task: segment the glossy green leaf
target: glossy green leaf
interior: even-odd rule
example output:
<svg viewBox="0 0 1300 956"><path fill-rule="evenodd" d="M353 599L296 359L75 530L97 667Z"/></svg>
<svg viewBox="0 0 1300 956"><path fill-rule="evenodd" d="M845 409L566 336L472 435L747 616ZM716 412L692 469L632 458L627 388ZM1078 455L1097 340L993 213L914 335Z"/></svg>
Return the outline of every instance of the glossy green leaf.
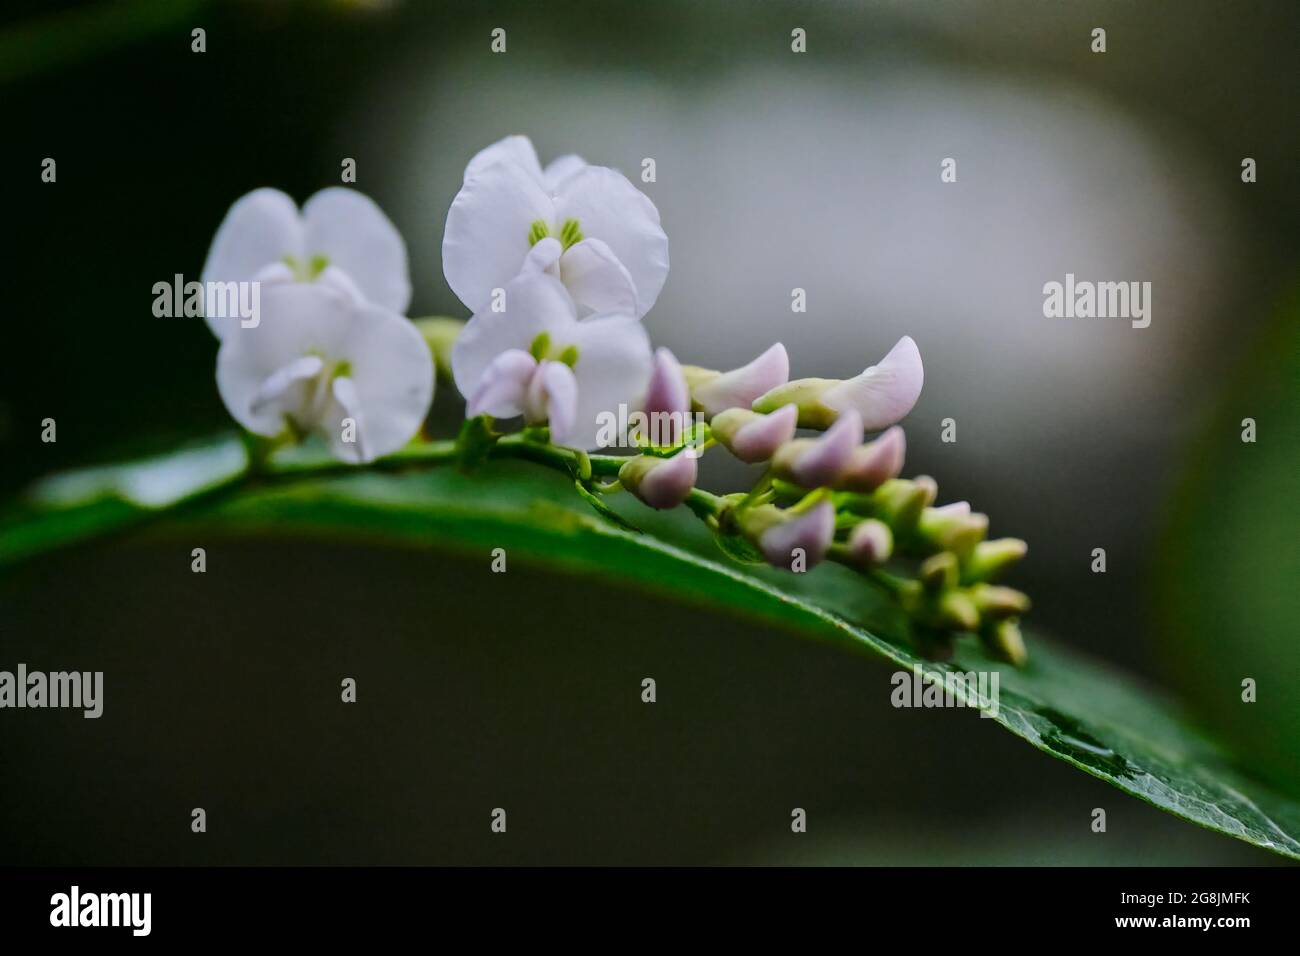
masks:
<svg viewBox="0 0 1300 956"><path fill-rule="evenodd" d="M236 440L232 439L135 466L90 470L45 483L29 501L0 519L0 566L53 548L164 516L167 528L198 523L229 534L353 535L412 545L485 553L496 546L554 569L658 592L878 655L903 670L918 666L938 678L950 672L997 671L1001 681L996 721L1035 747L1191 822L1300 859L1300 806L1239 773L1220 749L1199 733L1175 703L1106 666L1030 633L1030 663L1021 671L992 660L971 640L960 641L957 657L946 665L925 661L912 652L891 603L845 568L830 565L799 576L730 561L702 525L683 510L655 514L623 496L612 497L624 515L648 533L634 534L593 513L572 488L572 478L522 463L490 463L469 475L448 467L400 473L422 457L417 448L384 464L389 473L337 469L317 478L294 472L320 466L315 458L281 460L281 473L254 483L238 478Z"/></svg>

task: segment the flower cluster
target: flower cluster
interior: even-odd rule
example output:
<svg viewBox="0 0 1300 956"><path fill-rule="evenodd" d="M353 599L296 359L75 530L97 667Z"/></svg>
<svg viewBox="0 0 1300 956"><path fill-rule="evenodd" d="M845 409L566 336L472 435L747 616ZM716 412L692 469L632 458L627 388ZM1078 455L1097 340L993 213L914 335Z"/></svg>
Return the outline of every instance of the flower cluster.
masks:
<svg viewBox="0 0 1300 956"><path fill-rule="evenodd" d="M962 502L936 508L937 487L931 478L901 479L906 439L897 423L911 411L923 388L923 367L917 344L905 336L879 361L850 379L790 378L789 356L779 342L744 366L723 371L682 364L666 348L653 349L642 322L665 286L669 245L654 204L619 172L569 155L542 166L528 138L512 135L472 157L447 217L441 257L447 284L473 315L468 321L403 318L411 290L403 239L374 203L352 190L326 189L300 210L282 193L262 188L237 201L218 231L203 274L208 282L254 281L265 287L262 320L253 327L212 316L208 322L221 341L217 371L219 390L233 417L252 433L278 441L318 433L345 462L370 462L416 440L432 400L435 362L465 397L467 421L457 445L463 463L506 451L569 469L584 497L603 514L621 521L600 499L624 490L656 510L685 505L706 521L728 552L799 573L827 559L852 567L892 594L914 624L917 641L928 654L943 654L957 633L977 633L994 653L1017 664L1026 656L1016 622L1029 606L1024 594L991 582L1026 551L1018 539L985 540L989 521ZM762 478L750 490L720 497L697 488L699 456L717 445L745 463L764 465ZM609 443L609 417L630 410L668 425L651 442L643 432L619 437L639 450L623 457L587 454ZM523 430L504 440L498 422L520 418Z"/></svg>

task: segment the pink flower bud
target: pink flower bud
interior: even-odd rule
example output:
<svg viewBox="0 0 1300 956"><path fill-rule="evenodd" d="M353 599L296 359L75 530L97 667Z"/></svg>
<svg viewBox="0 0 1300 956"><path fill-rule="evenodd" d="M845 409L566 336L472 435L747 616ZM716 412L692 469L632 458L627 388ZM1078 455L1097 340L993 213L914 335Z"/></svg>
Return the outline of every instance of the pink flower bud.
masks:
<svg viewBox="0 0 1300 956"><path fill-rule="evenodd" d="M747 365L722 373L697 373L692 397L707 416L711 417L733 407L749 408L758 397L786 382L789 374L789 360L784 346L777 343Z"/></svg>
<svg viewBox="0 0 1300 956"><path fill-rule="evenodd" d="M695 485L698 474L697 459L684 451L669 458L641 455L631 458L620 467L619 479L625 488L650 507L662 510L675 507L683 502Z"/></svg>
<svg viewBox="0 0 1300 956"><path fill-rule="evenodd" d="M713 418L710 434L741 460L750 463L764 461L772 457L780 447L792 439L797 428L798 408L791 403L765 416L742 408L730 409Z"/></svg>
<svg viewBox="0 0 1300 956"><path fill-rule="evenodd" d="M832 486L849 466L853 454L864 436L861 421L856 412L850 411L841 416L826 432L816 439L793 440L779 450L773 460L773 472L776 476L793 482L805 488Z"/></svg>
<svg viewBox="0 0 1300 956"><path fill-rule="evenodd" d="M829 501L822 501L805 513L784 520L769 527L759 535L758 547L770 564L776 567L789 570L802 558L805 567L810 568L822 560L830 546L835 531L835 508Z"/></svg>
<svg viewBox="0 0 1300 956"><path fill-rule="evenodd" d="M684 433L691 411L691 399L689 389L679 363L669 350L661 347L655 351L650 379L644 404L644 411L648 418L655 416L667 423L667 429L650 429L661 444L676 444Z"/></svg>
<svg viewBox="0 0 1300 956"><path fill-rule="evenodd" d="M901 427L893 426L875 440L854 449L847 467L841 475L837 484L838 488L860 492L872 492L887 480L897 477L902 470L906 447L905 435Z"/></svg>
<svg viewBox="0 0 1300 956"><path fill-rule="evenodd" d="M859 523L852 531L848 543L849 552L859 564L869 567L881 564L891 556L893 547L893 534L888 525L876 519L868 518Z"/></svg>

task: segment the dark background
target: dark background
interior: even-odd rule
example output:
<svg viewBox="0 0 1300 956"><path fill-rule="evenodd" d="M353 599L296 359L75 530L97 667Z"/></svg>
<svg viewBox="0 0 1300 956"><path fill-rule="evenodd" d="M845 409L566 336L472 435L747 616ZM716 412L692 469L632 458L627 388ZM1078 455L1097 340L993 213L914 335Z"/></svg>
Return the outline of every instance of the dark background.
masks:
<svg viewBox="0 0 1300 956"><path fill-rule="evenodd" d="M1032 626L1175 688L1253 773L1300 794L1300 653L1294 640L1296 352L1297 150L1294 4L784 3L127 3L8 5L0 35L0 103L3 107L5 344L0 352L0 490L8 497L47 471L159 449L230 425L212 382L216 343L199 323L150 315L153 282L198 274L215 227L240 194L270 184L301 200L336 181L345 155L412 247L413 314L465 314L444 283L437 254L445 212L471 153L508 132L530 132L545 159L570 150L631 173L653 154L660 182L648 185L672 242L673 272L646 327L685 360L735 365L782 337L800 374L851 374L912 333L926 358L927 391L908 422L909 472L937 475L946 500L968 496L1001 533L1028 538L1032 557L1015 581L1036 598ZM42 560L0 580L0 667L105 670L106 716L6 711L0 735L0 863L371 862L1271 862L1268 855L1166 816L1029 748L968 712L893 711L885 667L783 634L516 566L497 579L480 556L381 550L337 542L211 540L208 575L189 574L189 542L163 534ZM1154 325L1055 325L1041 317L1041 283L1065 274L1156 282ZM938 193L937 159L957 155L961 193ZM789 288L808 286L811 314L791 324ZM1241 676L1261 679L1259 705L1239 703ZM1243 415L1260 418L1259 446L1238 442ZM487 814L509 811L509 837L491 837ZM360 703L338 703L341 677L358 679ZM807 837L789 834L793 806L810 811ZM1108 28L1109 52L1088 53L1091 26ZM958 417L959 444L939 443L939 421ZM209 834L188 832L192 806L208 809ZM794 25L810 33L804 59L788 53ZM1240 184L1240 158L1258 159L1259 183ZM657 678L659 703L639 703L641 677ZM508 29L508 54L487 52L494 26ZM1108 548L1108 574L1087 570L1095 546ZM58 444L38 441L43 417L58 420ZM39 182L43 157L58 159L58 183ZM207 29L207 53L190 53L192 27ZM1097 806L1108 809L1108 834L1088 830ZM456 397L442 389L443 422L455 420Z"/></svg>

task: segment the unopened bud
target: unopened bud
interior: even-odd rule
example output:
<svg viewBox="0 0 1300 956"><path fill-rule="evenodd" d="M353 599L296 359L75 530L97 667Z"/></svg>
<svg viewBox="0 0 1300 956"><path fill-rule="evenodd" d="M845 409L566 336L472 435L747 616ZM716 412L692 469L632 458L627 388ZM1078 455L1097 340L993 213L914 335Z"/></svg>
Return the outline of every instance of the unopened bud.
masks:
<svg viewBox="0 0 1300 956"><path fill-rule="evenodd" d="M905 335L878 364L867 368L859 375L847 380L806 378L786 383L758 397L752 406L755 411L765 412L789 403L795 403L799 409L800 427L826 429L842 414L850 410L857 412L865 428L871 431L882 429L897 422L911 410L920 394L923 382L923 369L919 352L913 340Z"/></svg>
<svg viewBox="0 0 1300 956"><path fill-rule="evenodd" d="M675 445L680 439L691 409L690 393L680 365L670 350L660 347L655 351L650 381L647 387L644 410L647 417L659 416L659 420L666 421L668 434L657 434L660 444Z"/></svg>
<svg viewBox="0 0 1300 956"><path fill-rule="evenodd" d="M870 567L882 564L891 556L893 548L893 535L890 527L877 519L867 518L858 523L853 529L848 540L848 550L854 561L861 566Z"/></svg>
<svg viewBox="0 0 1300 956"><path fill-rule="evenodd" d="M710 435L740 460L752 463L766 460L772 457L781 446L793 439L797 420L797 409L792 405L786 405L767 415L740 408L729 409L715 416L710 423Z"/></svg>
<svg viewBox="0 0 1300 956"><path fill-rule="evenodd" d="M918 577L926 591L932 593L955 587L958 582L958 562L956 556L950 552L944 551L929 557L919 566Z"/></svg>
<svg viewBox="0 0 1300 956"><path fill-rule="evenodd" d="M979 626L980 620L979 612L973 600L966 594L958 590L948 590L940 596L937 606L938 620L948 629L963 631L973 631Z"/></svg>
<svg viewBox="0 0 1300 956"><path fill-rule="evenodd" d="M733 407L750 408L756 398L787 381L789 372L789 360L783 345L777 343L747 365L725 372L720 372L693 366L682 366L682 371L689 386L694 405L709 418ZM783 403L779 403L766 411L774 411Z"/></svg>
<svg viewBox="0 0 1300 956"><path fill-rule="evenodd" d="M696 457L682 452L668 458L646 455L639 455L631 458L621 466L618 475L621 484L644 503L655 509L670 509L682 503L695 485L698 473Z"/></svg>
<svg viewBox="0 0 1300 956"><path fill-rule="evenodd" d="M975 547L963 568L963 578L969 582L976 582L993 580L1014 564L1024 558L1027 552L1027 545L1023 540L1014 538L1004 538L988 541L980 541Z"/></svg>
<svg viewBox="0 0 1300 956"><path fill-rule="evenodd" d="M1030 601L1027 595L1020 591L1009 587L980 583L970 587L967 592L981 615L993 618L1018 617L1028 612L1030 608Z"/></svg>
<svg viewBox="0 0 1300 956"><path fill-rule="evenodd" d="M923 510L934 500L935 493L932 480L926 485L923 480L891 479L883 483L872 495L873 508L879 517L891 526L896 533L909 531L915 527Z"/></svg>
<svg viewBox="0 0 1300 956"><path fill-rule="evenodd" d="M988 520L985 514L971 512L967 502L958 502L938 508L925 508L921 513L918 525L919 534L936 547L952 551L962 558L969 555L977 544L987 534Z"/></svg>
<svg viewBox="0 0 1300 956"><path fill-rule="evenodd" d="M1026 663L1028 655L1017 620L1013 617L988 623L980 632L981 639L992 655L1020 668Z"/></svg>
<svg viewBox="0 0 1300 956"><path fill-rule="evenodd" d="M777 568L790 569L794 561L802 554L806 567L812 567L823 559L832 542L835 526L835 508L829 501L820 501L806 512L795 514L767 504L746 509L740 514L738 521L742 532L756 544L770 564Z"/></svg>
<svg viewBox="0 0 1300 956"><path fill-rule="evenodd" d="M854 449L847 466L838 478L836 488L859 492L872 492L886 481L897 477L903 466L906 447L905 434L899 426L893 426L873 441Z"/></svg>
<svg viewBox="0 0 1300 956"><path fill-rule="evenodd" d="M815 439L795 439L782 446L772 458L772 472L775 477L795 483L805 488L828 487L835 484L849 465L853 453L862 440L862 424L855 412L845 415L822 435Z"/></svg>

